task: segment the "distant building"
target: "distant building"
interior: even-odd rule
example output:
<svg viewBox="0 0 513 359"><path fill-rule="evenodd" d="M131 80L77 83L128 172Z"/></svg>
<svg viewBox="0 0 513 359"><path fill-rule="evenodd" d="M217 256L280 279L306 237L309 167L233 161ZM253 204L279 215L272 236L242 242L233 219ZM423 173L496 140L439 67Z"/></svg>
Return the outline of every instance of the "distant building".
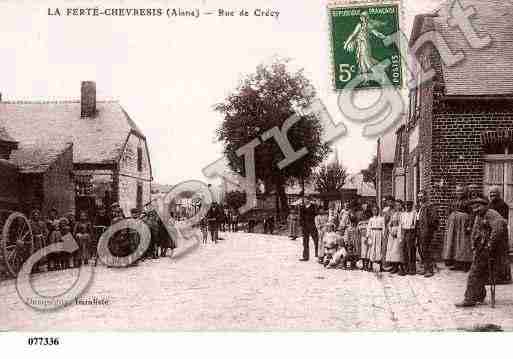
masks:
<svg viewBox="0 0 513 359"><path fill-rule="evenodd" d="M375 203L376 199L376 190L374 184L369 182L364 182L364 177L362 173L352 174L348 175L345 182L344 189L351 190L355 189L357 195L363 202L368 203Z"/></svg>

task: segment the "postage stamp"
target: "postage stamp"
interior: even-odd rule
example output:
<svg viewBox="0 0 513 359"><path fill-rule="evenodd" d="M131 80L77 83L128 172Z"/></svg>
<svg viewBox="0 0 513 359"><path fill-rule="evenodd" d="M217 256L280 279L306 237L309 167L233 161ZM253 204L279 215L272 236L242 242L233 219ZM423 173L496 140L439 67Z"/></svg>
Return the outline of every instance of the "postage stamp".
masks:
<svg viewBox="0 0 513 359"><path fill-rule="evenodd" d="M333 59L332 63L334 67L332 73L335 90L344 90L351 81L361 75L361 80L355 88L373 88L382 86L376 80L376 76L370 76L375 71L379 71L389 79L384 83L399 89L402 85L402 69L400 51L394 42L387 46L384 41L387 37L399 31L399 7L395 5L381 5L377 6L345 7L333 7L329 8L331 46ZM388 59L390 63L383 71L374 66Z"/></svg>

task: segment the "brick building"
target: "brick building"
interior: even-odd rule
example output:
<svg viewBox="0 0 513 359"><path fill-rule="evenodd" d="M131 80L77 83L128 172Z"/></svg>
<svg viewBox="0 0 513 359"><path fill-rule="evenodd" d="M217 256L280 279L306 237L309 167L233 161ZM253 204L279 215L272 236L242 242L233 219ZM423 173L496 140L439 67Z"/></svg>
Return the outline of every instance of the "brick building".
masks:
<svg viewBox="0 0 513 359"><path fill-rule="evenodd" d="M424 70L433 69L435 76L425 82L420 75L415 79L419 85L410 91L410 111L407 121L397 130L394 162L395 194L403 193L407 199L416 201L416 194L420 188L426 190L432 202L437 206L441 226L436 236L434 251L436 255L440 254L449 206L454 197L455 185L479 185L484 195L488 195L490 185L499 185L506 202L513 206L513 32L511 28L511 18L513 14L513 3L494 0L485 1L471 0L461 0L463 8L474 6L476 14L471 20L480 39L490 36L492 41L488 46L472 47L458 27L449 27L450 10L447 3L434 13L415 16L409 47L417 47L414 55ZM439 51L446 44L453 54L463 50L465 58L458 62L443 61ZM433 30L440 36L435 40L418 47L419 37Z"/></svg>
<svg viewBox="0 0 513 359"><path fill-rule="evenodd" d="M12 150L10 154L4 154L4 160L16 166L23 177L18 182L24 190L15 195L13 188L0 196L13 200L17 196L33 196L29 198L21 198L21 202L33 205L43 198L41 206L45 215L50 207L57 207L60 213L72 210L88 210L92 216L99 205L109 205L113 202L119 202L126 215L133 206L141 208L151 200L150 189L152 174L150 159L145 137L125 111L117 101L96 101L96 86L94 82L83 82L81 86L81 101L33 102L0 102L0 126L4 133L4 140L0 147L0 151L10 143L6 136L16 143L17 148ZM42 182L32 195L27 194L25 183L37 182L38 173L44 173Z"/></svg>

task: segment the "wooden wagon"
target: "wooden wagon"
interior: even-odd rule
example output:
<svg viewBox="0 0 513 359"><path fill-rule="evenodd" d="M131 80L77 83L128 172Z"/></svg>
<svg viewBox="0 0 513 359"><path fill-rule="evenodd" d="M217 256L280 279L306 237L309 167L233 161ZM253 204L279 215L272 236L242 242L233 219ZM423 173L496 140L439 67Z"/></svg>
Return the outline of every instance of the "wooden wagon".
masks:
<svg viewBox="0 0 513 359"><path fill-rule="evenodd" d="M34 241L34 236L31 229L29 221L22 213L10 210L4 210L0 209L0 218L1 252L0 261L5 271L11 276L15 277L22 267L23 263L35 252L36 248Z"/></svg>

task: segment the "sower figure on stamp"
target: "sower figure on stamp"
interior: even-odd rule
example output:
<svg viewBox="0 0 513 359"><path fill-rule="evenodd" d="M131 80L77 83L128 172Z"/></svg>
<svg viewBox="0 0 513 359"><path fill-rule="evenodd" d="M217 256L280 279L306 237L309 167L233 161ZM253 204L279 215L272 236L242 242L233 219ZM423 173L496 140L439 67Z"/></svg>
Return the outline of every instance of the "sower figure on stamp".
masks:
<svg viewBox="0 0 513 359"><path fill-rule="evenodd" d="M429 202L426 192L422 190L418 195L420 206L417 213L416 224L416 231L419 250L423 265L423 270L420 274L426 277L431 277L434 275L432 254L431 251L431 245L434 233L438 226L438 220L433 206Z"/></svg>
<svg viewBox="0 0 513 359"><path fill-rule="evenodd" d="M501 243L497 243L497 247L495 261L495 277L498 284L504 284L511 283L512 278L509 257L509 239L507 235ZM507 222L509 218L509 206L501 197L500 188L497 186L492 186L489 191L489 197L490 201L489 208L494 210L500 214Z"/></svg>
<svg viewBox="0 0 513 359"><path fill-rule="evenodd" d="M479 303L485 302L486 294L486 290L485 286L490 277L490 273L489 268L494 266L493 260L498 246L508 236L507 222L499 213L492 209L488 209L488 201L483 198L476 198L469 202L476 216L471 236L474 250L474 256L467 282L467 286L463 302L455 304L458 307L472 307Z"/></svg>
<svg viewBox="0 0 513 359"><path fill-rule="evenodd" d="M310 235L314 242L315 253L315 257L319 256L318 255L318 235L317 230L315 224L315 218L317 211L315 204L311 202L308 198L304 198L304 204L300 208L300 221L302 229L303 235L303 255L300 261L309 261L309 247Z"/></svg>

